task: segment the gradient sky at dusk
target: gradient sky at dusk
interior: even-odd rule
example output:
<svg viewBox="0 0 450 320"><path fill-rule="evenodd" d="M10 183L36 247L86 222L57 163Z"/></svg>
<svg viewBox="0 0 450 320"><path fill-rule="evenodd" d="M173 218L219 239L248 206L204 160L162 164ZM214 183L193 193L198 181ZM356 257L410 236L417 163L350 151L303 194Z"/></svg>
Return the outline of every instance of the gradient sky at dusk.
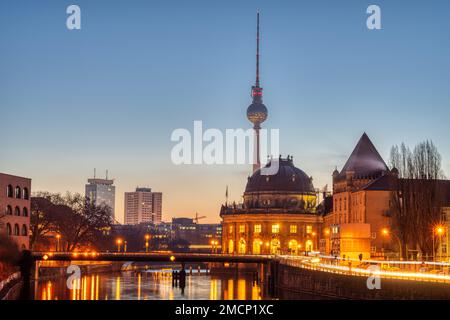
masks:
<svg viewBox="0 0 450 320"><path fill-rule="evenodd" d="M224 200L226 184L230 186L230 200L240 201L251 166L174 166L170 159L172 131L177 128L192 129L194 120L202 120L206 128L250 128L244 112L251 101L250 88L254 81L255 63L255 12L261 9L261 72L264 100L270 115L263 127L280 129L281 153L293 155L295 164L313 177L316 188L331 183L331 174L336 165L339 170L365 130L387 162L391 145L403 142L412 146L422 140L433 139L443 157L443 170L450 176L450 41L450 1L337 1L173 0L147 1L44 1L7 1L0 2L0 171L33 178L33 190L84 192L84 185L96 167L99 176L107 169L116 180L116 216L123 222L123 193L138 186L148 186L163 193L163 220L176 216L194 216L196 211L209 217L203 222L218 222L220 205ZM370 32L366 27L366 10L369 4L381 5L383 30ZM69 32L66 27L66 6L78 3L82 13L82 30Z"/></svg>

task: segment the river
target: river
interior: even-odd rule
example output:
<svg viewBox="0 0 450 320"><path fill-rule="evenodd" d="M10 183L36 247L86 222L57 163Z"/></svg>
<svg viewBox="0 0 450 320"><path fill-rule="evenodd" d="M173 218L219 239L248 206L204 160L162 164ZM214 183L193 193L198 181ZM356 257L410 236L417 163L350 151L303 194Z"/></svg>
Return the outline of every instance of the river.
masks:
<svg viewBox="0 0 450 320"><path fill-rule="evenodd" d="M143 270L141 271L130 271L114 273L102 273L85 275L73 282L74 289L68 289L66 278L38 281L34 294L35 300L164 300L181 300L185 299L198 300L258 300L265 298L260 285L253 283L253 278L251 274L224 274L216 275L207 273L203 270L200 274L196 272L186 277L186 286L184 290L172 286L171 270Z"/></svg>

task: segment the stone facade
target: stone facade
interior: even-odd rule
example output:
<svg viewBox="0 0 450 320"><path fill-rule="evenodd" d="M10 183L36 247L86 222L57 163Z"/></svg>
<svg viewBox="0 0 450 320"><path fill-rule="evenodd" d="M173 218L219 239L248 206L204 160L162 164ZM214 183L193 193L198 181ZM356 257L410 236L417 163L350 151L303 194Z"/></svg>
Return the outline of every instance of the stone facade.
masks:
<svg viewBox="0 0 450 320"><path fill-rule="evenodd" d="M278 210L273 210L263 213L245 213L239 209L222 215L222 252L232 254L297 254L307 251L313 251L318 250L318 236L321 230L322 220L320 216L314 214L290 213L284 213Z"/></svg>

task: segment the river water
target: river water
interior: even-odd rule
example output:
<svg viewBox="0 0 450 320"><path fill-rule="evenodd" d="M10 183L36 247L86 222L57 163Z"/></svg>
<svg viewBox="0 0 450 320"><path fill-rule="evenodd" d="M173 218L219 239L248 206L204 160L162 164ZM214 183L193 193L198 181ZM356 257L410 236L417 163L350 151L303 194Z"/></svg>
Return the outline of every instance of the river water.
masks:
<svg viewBox="0 0 450 320"><path fill-rule="evenodd" d="M204 272L196 273L186 276L186 286L183 291L180 287L173 287L172 283L171 270L143 270L141 271L129 271L117 273L103 273L86 275L72 282L73 289L68 289L67 278L61 278L50 280L42 280L38 282L34 292L34 299L39 300L156 300L181 300L185 299L200 300L259 300L264 298L261 285L253 283L253 278L251 274L225 274L215 275Z"/></svg>

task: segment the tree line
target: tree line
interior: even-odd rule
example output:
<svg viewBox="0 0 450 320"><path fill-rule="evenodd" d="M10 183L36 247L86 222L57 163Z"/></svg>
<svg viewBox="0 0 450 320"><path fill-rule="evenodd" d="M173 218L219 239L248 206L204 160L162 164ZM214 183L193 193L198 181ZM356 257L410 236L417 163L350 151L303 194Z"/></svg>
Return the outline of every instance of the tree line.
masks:
<svg viewBox="0 0 450 320"><path fill-rule="evenodd" d="M45 192L36 192L31 199L31 206L30 227L31 231L30 242L30 249L36 249L40 246L45 247L49 245L47 236L51 234L60 236L60 250L69 252L74 250L80 246L90 246L95 244L95 247L102 248L106 243L107 235L113 222L110 207L103 204L96 204L87 197L77 193L67 193L64 195Z"/></svg>
<svg viewBox="0 0 450 320"><path fill-rule="evenodd" d="M443 173L441 156L432 141L426 141L416 145L412 150L403 143L399 146L393 146L391 150L390 163L391 168L397 170L398 179L394 179L390 202L391 212L391 228L400 241L402 258L407 258L408 250L422 253L422 259L434 256L438 245L433 246L436 235L436 227L443 224L442 208L445 204L445 189L442 179L446 179Z"/></svg>

